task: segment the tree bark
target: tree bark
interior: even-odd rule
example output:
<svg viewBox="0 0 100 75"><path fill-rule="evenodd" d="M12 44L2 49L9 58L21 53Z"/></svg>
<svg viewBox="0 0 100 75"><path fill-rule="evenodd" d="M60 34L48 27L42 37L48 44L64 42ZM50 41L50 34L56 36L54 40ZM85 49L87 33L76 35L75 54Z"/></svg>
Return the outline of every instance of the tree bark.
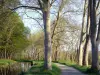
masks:
<svg viewBox="0 0 100 75"><path fill-rule="evenodd" d="M98 30L97 37L96 42L97 40L96 47L97 51L99 51L100 39L100 19L99 17L99 21ZM99 54L98 53L98 55L99 55ZM99 61L99 58L98 59ZM99 68L99 65L98 66Z"/></svg>
<svg viewBox="0 0 100 75"><path fill-rule="evenodd" d="M52 57L52 53L51 40L51 33L50 20L50 5L49 0L45 2L47 3L43 4L46 5L44 7L43 14L44 28L44 39L45 37L44 42L45 49L44 52L45 56L44 61L45 59L44 64L44 68L47 69L51 70L52 68L52 63L51 65Z"/></svg>
<svg viewBox="0 0 100 75"><path fill-rule="evenodd" d="M79 51L78 55L79 53L78 58L78 64L82 66L83 55L83 51L84 41L83 35L84 37L84 24L86 11L86 0L85 0L84 9L83 17L82 26L81 35L80 40Z"/></svg>
<svg viewBox="0 0 100 75"><path fill-rule="evenodd" d="M97 27L96 22L96 0L89 0L90 7L89 5L90 9L90 35L92 48L92 64L91 69L95 69L98 70L99 68L98 55L98 50L96 46L97 45L96 42L96 31Z"/></svg>
<svg viewBox="0 0 100 75"><path fill-rule="evenodd" d="M90 48L89 49L90 45L90 40L89 42L90 38L89 34L90 28L90 18L89 11L90 13L89 6L89 1L88 3L88 9L87 20L86 33L86 41L84 47L83 60L83 65L88 66L88 58L89 50Z"/></svg>
<svg viewBox="0 0 100 75"><path fill-rule="evenodd" d="M55 57L54 55L55 61L57 61L58 55L57 46L56 46Z"/></svg>
<svg viewBox="0 0 100 75"><path fill-rule="evenodd" d="M86 41L84 49L83 58L83 64L84 66L88 66L88 57L90 44L89 43L89 35L86 35Z"/></svg>

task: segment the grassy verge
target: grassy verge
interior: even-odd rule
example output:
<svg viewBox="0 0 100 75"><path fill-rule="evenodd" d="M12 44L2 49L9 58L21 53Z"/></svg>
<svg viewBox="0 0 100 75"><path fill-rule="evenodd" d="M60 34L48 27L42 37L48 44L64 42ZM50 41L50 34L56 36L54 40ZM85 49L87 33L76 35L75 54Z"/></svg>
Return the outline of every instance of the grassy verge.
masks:
<svg viewBox="0 0 100 75"><path fill-rule="evenodd" d="M11 64L13 64L17 62L33 62L34 63L32 67L27 71L25 72L21 72L20 75L60 75L61 73L60 69L54 64L52 66L52 70L45 70L43 66L44 62L43 64L43 61L39 61L27 60L12 60L4 59L0 59L0 66L2 66L6 67Z"/></svg>
<svg viewBox="0 0 100 75"><path fill-rule="evenodd" d="M43 62L37 62L37 64L32 67L26 72L23 72L19 75L60 75L61 73L60 69L55 65L53 63L52 68L52 70L45 70L43 67ZM35 62L36 62L36 61L35 60Z"/></svg>
<svg viewBox="0 0 100 75"><path fill-rule="evenodd" d="M7 59L0 59L0 67L6 67L11 64L16 63L16 61Z"/></svg>

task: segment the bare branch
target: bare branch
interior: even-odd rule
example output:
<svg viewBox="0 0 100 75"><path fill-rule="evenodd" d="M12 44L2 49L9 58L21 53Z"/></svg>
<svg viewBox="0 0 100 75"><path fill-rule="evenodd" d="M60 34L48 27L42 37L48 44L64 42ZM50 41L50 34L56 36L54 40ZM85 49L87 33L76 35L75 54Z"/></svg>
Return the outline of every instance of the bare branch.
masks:
<svg viewBox="0 0 100 75"><path fill-rule="evenodd" d="M42 29L43 30L45 29L43 28L38 20L34 18L29 16L25 13L27 17L31 18L31 19L35 20Z"/></svg>
<svg viewBox="0 0 100 75"><path fill-rule="evenodd" d="M50 8L52 5L56 0L52 0L50 4Z"/></svg>
<svg viewBox="0 0 100 75"><path fill-rule="evenodd" d="M43 8L42 4L40 0L38 0L41 10Z"/></svg>
<svg viewBox="0 0 100 75"><path fill-rule="evenodd" d="M100 4L100 0L98 0L97 6L96 9L97 10Z"/></svg>
<svg viewBox="0 0 100 75"><path fill-rule="evenodd" d="M42 9L38 7L28 6L20 6L16 7L10 10L16 10L20 8L30 9L35 10L40 10Z"/></svg>

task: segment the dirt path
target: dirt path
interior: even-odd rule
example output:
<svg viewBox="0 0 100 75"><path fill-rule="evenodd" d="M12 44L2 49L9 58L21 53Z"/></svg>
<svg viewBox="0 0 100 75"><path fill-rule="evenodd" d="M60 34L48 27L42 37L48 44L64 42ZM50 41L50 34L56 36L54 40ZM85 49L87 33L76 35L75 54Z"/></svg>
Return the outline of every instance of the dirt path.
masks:
<svg viewBox="0 0 100 75"><path fill-rule="evenodd" d="M77 70L71 67L66 66L61 64L56 63L56 65L60 68L62 73L60 74L63 75L87 75L85 74L84 74Z"/></svg>

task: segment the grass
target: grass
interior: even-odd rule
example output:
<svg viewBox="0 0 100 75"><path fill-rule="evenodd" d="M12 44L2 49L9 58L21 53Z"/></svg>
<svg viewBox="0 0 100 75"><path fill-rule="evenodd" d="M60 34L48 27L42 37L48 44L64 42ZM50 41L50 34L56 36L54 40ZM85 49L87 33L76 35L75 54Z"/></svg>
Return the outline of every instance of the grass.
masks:
<svg viewBox="0 0 100 75"><path fill-rule="evenodd" d="M0 59L0 67L6 67L11 64L16 63L16 61L7 59Z"/></svg>
<svg viewBox="0 0 100 75"><path fill-rule="evenodd" d="M43 67L43 62L36 62L35 60L35 63L38 63L32 67L26 72L23 72L19 75L60 75L61 71L60 70L57 66L53 64L52 66L52 70L45 70Z"/></svg>
<svg viewBox="0 0 100 75"><path fill-rule="evenodd" d="M6 66L6 67L10 64L12 64L16 62L33 62L33 66L27 71L25 72L21 72L20 75L60 75L61 73L60 69L54 64L52 66L52 70L45 70L43 66L44 62L43 64L43 61L39 61L27 60L14 60L4 59L0 59L0 66Z"/></svg>

